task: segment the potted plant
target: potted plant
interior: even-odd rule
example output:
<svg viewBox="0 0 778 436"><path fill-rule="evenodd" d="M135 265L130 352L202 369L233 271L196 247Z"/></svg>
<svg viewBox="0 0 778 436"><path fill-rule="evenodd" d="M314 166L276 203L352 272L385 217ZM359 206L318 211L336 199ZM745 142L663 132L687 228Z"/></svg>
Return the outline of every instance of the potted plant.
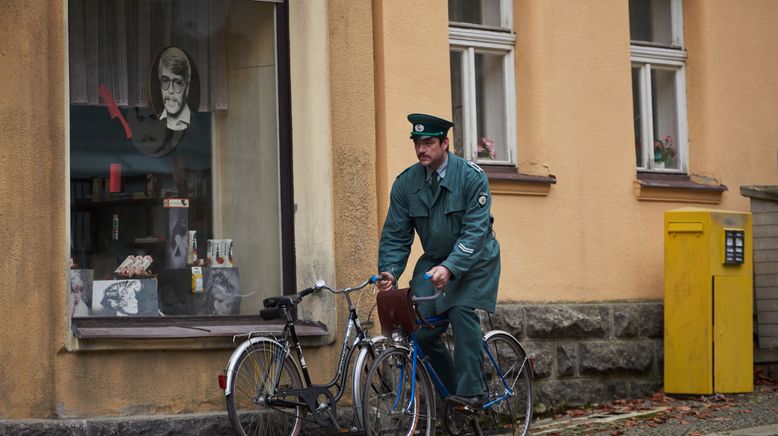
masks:
<svg viewBox="0 0 778 436"><path fill-rule="evenodd" d="M676 151L674 146L672 136L667 135L662 139L655 139L654 144L654 156L655 168L660 168L673 167L675 163L674 161L676 157Z"/></svg>
<svg viewBox="0 0 778 436"><path fill-rule="evenodd" d="M490 138L484 137L480 139L480 140L477 146L477 154L478 158L489 159L495 159L496 155L494 142Z"/></svg>

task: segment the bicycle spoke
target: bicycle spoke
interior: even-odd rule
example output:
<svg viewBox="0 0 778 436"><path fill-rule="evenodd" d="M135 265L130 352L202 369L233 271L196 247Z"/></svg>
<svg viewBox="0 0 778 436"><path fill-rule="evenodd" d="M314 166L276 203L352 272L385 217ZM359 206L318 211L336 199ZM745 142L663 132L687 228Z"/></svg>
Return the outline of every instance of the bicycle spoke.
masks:
<svg viewBox="0 0 778 436"><path fill-rule="evenodd" d="M251 435L267 434L280 431L295 435L301 428L300 406L282 406L274 402L278 400L297 400L293 398L274 398L286 389L303 386L299 374L284 349L277 345L262 342L245 350L235 368L232 380L231 393L227 398L228 413L238 434Z"/></svg>
<svg viewBox="0 0 778 436"><path fill-rule="evenodd" d="M511 336L505 333L497 333L488 337L487 344L491 357L485 367L484 377L492 404L488 407L479 423L485 434L495 434L504 433L524 435L528 430L532 414L531 374L528 360L517 341ZM509 393L506 388L510 389Z"/></svg>

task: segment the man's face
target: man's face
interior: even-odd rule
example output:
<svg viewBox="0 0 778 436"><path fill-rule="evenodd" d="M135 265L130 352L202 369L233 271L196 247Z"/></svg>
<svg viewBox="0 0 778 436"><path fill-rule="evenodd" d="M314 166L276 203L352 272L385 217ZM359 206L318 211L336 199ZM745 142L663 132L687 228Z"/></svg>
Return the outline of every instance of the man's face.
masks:
<svg viewBox="0 0 778 436"><path fill-rule="evenodd" d="M429 167L433 170L436 170L445 161L448 147L448 139L446 138L442 139L438 137L434 137L426 139L413 141L417 157L422 166Z"/></svg>
<svg viewBox="0 0 778 436"><path fill-rule="evenodd" d="M175 116L181 113L185 105L188 94L188 85L183 76L176 74L171 71L163 64L160 71L161 92L164 104L166 110L169 115Z"/></svg>

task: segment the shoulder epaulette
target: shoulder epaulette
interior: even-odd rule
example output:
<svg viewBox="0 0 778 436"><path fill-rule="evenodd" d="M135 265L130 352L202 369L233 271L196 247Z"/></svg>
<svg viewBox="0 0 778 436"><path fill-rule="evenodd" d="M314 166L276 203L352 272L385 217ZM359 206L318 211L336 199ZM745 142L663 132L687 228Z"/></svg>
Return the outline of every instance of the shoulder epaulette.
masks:
<svg viewBox="0 0 778 436"><path fill-rule="evenodd" d="M483 173L483 169L481 168L476 164L474 162L468 161L467 164L478 172L481 173Z"/></svg>

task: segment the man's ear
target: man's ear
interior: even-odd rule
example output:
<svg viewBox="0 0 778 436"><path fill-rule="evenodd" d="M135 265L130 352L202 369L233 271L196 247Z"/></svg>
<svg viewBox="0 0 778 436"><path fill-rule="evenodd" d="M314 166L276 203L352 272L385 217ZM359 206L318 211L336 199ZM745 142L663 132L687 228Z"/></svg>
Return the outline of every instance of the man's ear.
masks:
<svg viewBox="0 0 778 436"><path fill-rule="evenodd" d="M449 147L449 138L447 137L442 137L441 140L441 146L445 146L446 147L446 151L448 151Z"/></svg>

